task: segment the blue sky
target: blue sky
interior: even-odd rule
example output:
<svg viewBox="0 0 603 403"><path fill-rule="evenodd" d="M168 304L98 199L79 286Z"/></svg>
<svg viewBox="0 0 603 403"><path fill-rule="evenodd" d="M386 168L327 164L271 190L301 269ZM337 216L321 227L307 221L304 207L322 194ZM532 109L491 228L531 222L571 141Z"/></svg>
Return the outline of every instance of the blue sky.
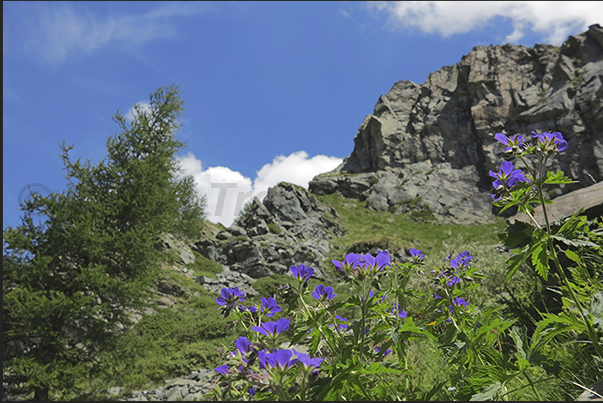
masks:
<svg viewBox="0 0 603 403"><path fill-rule="evenodd" d="M583 32L593 23L603 24L603 7L597 2L169 2L4 2L3 9L3 227L19 225L19 199L27 196L27 185L43 193L65 190L66 182L59 154L59 142L76 145L72 156L97 162L106 156L106 139L120 130L111 118L117 110L127 114L137 102L144 105L152 91L162 85L179 84L185 105L180 136L189 145L179 156L184 171L195 175L199 191L208 197L208 218L229 226L244 203L254 196L262 198L267 188L283 180L305 186L314 175L334 169L353 149L353 138L365 116L371 113L380 95L387 93L396 81L409 80L422 84L430 72L457 62L475 46L511 43L532 46L536 43L561 44L569 35ZM225 201L217 205L221 186Z"/></svg>

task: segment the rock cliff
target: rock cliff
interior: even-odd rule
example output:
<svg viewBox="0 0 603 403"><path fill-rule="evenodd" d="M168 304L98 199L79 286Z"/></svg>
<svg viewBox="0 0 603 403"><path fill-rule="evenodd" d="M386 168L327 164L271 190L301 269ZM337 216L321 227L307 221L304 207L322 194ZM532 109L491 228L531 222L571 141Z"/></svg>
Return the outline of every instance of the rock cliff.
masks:
<svg viewBox="0 0 603 403"><path fill-rule="evenodd" d="M301 187L285 183L281 183L270 189L262 203L256 197L243 216L226 230L218 233L214 239L204 239L196 242L194 246L197 251L206 257L222 264L232 271L244 273L256 279L272 274L287 274L290 266L302 264L316 268L315 277L323 279L323 274L319 268L324 255L330 250L331 246L328 240L334 236L340 236L344 232L336 222L337 214L334 209L322 203Z"/></svg>
<svg viewBox="0 0 603 403"><path fill-rule="evenodd" d="M568 142L568 148L551 162L553 169L560 169L580 183L552 189L550 196L554 197L599 181L603 178L603 27L594 24L585 33L569 37L562 46L540 45L529 47L512 45L476 47L457 64L444 67L429 75L425 83L418 84L408 81L397 82L387 94L380 97L372 114L366 116L357 133L353 152L334 171L317 176L310 184L310 190L318 194L339 193L343 196L365 201L368 207L380 211L407 212L411 209L429 209L438 220L456 223L478 223L490 221L493 216L491 200L488 194L492 184L487 171L497 169L502 160L497 154L502 148L493 138L495 133L522 134L529 139L531 132L560 131Z"/></svg>

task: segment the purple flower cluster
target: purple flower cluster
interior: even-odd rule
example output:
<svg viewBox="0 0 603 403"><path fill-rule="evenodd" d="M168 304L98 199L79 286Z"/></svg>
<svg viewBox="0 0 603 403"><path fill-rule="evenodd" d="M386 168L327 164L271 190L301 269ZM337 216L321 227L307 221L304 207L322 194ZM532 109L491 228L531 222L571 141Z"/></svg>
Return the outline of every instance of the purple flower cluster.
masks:
<svg viewBox="0 0 603 403"><path fill-rule="evenodd" d="M319 368L324 359L320 358L312 358L305 354L295 350L279 349L275 349L271 352L266 349L257 351L258 360L260 369L276 369L280 371L284 371L296 364L300 363L306 370ZM246 337L241 337L234 342L236 349L231 356L236 357L239 353L245 364L249 362L245 357L254 352L252 345ZM215 368L215 371L228 377L230 368L228 365L222 365ZM256 390L255 388L250 388L249 394L253 396ZM243 372L246 371L241 364L238 371ZM297 358L291 358L294 353ZM247 372L248 375L253 373Z"/></svg>
<svg viewBox="0 0 603 403"><path fill-rule="evenodd" d="M305 265L301 264L297 266L291 266L289 269L293 275L298 281L303 282L307 282L314 272L314 269L310 267L306 267Z"/></svg>
<svg viewBox="0 0 603 403"><path fill-rule="evenodd" d="M391 259L388 251L378 251L376 256L373 256L369 253L362 255L354 253L349 253L343 261L331 260L338 270L343 270L346 268L372 270L383 270L385 267L390 265Z"/></svg>
<svg viewBox="0 0 603 403"><path fill-rule="evenodd" d="M567 148L567 142L559 132L546 132L539 134L533 131L533 138L538 139L536 147L530 148L526 143L522 135L515 135L508 137L502 133L498 133L494 136L497 141L506 146L505 153L512 153L516 156L523 156L522 152L528 150L540 155L548 156L556 152L561 152ZM498 172L489 171L489 175L494 179L493 183L494 193L490 195L495 202L501 200L504 192L510 190L519 182L529 182L536 179L530 176L527 179L519 169L514 169L512 161L503 161Z"/></svg>
<svg viewBox="0 0 603 403"><path fill-rule="evenodd" d="M452 303L453 304L449 306L449 309L452 314L453 310L453 306L461 307L462 306L466 306L470 303L462 298L454 297Z"/></svg>
<svg viewBox="0 0 603 403"><path fill-rule="evenodd" d="M561 152L567 148L567 141L563 139L562 133L558 132L544 132L543 134L539 134L533 131L532 132L533 136L538 139L538 147L543 151L547 151L549 150Z"/></svg>
<svg viewBox="0 0 603 403"><path fill-rule="evenodd" d="M345 323L341 323L340 325L339 323L338 330L341 331L342 331L349 327L349 325ZM339 315L336 315L335 318L340 321L343 322L347 322L347 318L343 317ZM330 324L326 326L329 327L334 326L334 324Z"/></svg>

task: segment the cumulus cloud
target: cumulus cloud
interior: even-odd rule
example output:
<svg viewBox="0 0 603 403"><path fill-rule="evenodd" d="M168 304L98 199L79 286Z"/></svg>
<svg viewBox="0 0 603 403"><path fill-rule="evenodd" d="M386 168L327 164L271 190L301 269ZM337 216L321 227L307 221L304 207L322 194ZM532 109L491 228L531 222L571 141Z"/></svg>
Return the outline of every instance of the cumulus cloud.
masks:
<svg viewBox="0 0 603 403"><path fill-rule="evenodd" d="M273 163L265 164L257 173L254 181L238 172L222 166L203 168L201 161L191 153L178 159L183 173L194 177L198 191L206 196L207 202L207 219L215 223L221 223L226 226L230 226L234 221L245 204L251 201L255 197L262 201L269 187L273 186L283 181L295 184L307 188L310 180L318 174L332 170L342 162L341 158L318 155L310 158L306 151L299 151L286 156L281 155L274 158Z"/></svg>
<svg viewBox="0 0 603 403"><path fill-rule="evenodd" d="M151 111L151 106L148 102L140 101L141 102L137 102L126 114L125 117L128 122L132 122L138 115L141 111L145 117L145 113L150 113Z"/></svg>
<svg viewBox="0 0 603 403"><path fill-rule="evenodd" d="M4 40L4 44L16 49L21 49L31 55L52 65L59 65L65 62L69 57L89 54L100 48L110 45L129 50L155 39L173 36L176 34L176 27L169 17L198 15L206 11L209 5L204 2L177 2L161 3L145 14L122 14L103 17L81 6L70 3L24 3L17 2L8 6L8 11L11 15L18 16L19 25L13 24L10 29L5 29L4 33L10 34L10 40Z"/></svg>
<svg viewBox="0 0 603 403"><path fill-rule="evenodd" d="M515 1L477 2L469 1L401 1L397 2L369 2L369 8L389 14L390 22L397 26L403 26L409 28L417 28L426 33L433 33L446 37L457 34L465 33L483 27L497 17L507 18L511 20L513 31L505 38L505 42L516 43L525 35L526 31L531 31L543 34L545 41L554 45L560 45L569 35L585 31L591 24L600 23L603 15L603 3L595 1L571 1L549 2Z"/></svg>

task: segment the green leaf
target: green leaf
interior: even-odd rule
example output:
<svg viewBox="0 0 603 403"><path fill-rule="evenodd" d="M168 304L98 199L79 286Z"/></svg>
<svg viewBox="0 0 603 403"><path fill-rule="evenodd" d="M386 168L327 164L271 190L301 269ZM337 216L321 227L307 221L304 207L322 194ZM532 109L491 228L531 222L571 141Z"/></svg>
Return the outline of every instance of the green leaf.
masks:
<svg viewBox="0 0 603 403"><path fill-rule="evenodd" d="M594 325L598 326L603 332L603 292L599 292L592 296L590 302L590 306L589 313L592 317Z"/></svg>
<svg viewBox="0 0 603 403"><path fill-rule="evenodd" d="M470 401L484 401L497 400L497 394L501 389L503 385L499 382L495 382L486 387L483 392L475 394L471 397Z"/></svg>
<svg viewBox="0 0 603 403"><path fill-rule="evenodd" d="M546 244L543 242L539 242L531 253L531 259L532 263L535 267L536 272L545 280L547 280L550 267L548 262L549 258Z"/></svg>
<svg viewBox="0 0 603 403"><path fill-rule="evenodd" d="M575 183L578 181L575 181L568 177L566 177L563 171L558 171L554 173L549 171L546 176L544 182L544 184L564 184Z"/></svg>
<svg viewBox="0 0 603 403"><path fill-rule="evenodd" d="M521 221L515 221L514 223L508 226L504 233L501 233L498 235L501 242L506 246L512 249L524 247L526 245L531 241L532 237L532 232L534 231L534 227L531 225Z"/></svg>

